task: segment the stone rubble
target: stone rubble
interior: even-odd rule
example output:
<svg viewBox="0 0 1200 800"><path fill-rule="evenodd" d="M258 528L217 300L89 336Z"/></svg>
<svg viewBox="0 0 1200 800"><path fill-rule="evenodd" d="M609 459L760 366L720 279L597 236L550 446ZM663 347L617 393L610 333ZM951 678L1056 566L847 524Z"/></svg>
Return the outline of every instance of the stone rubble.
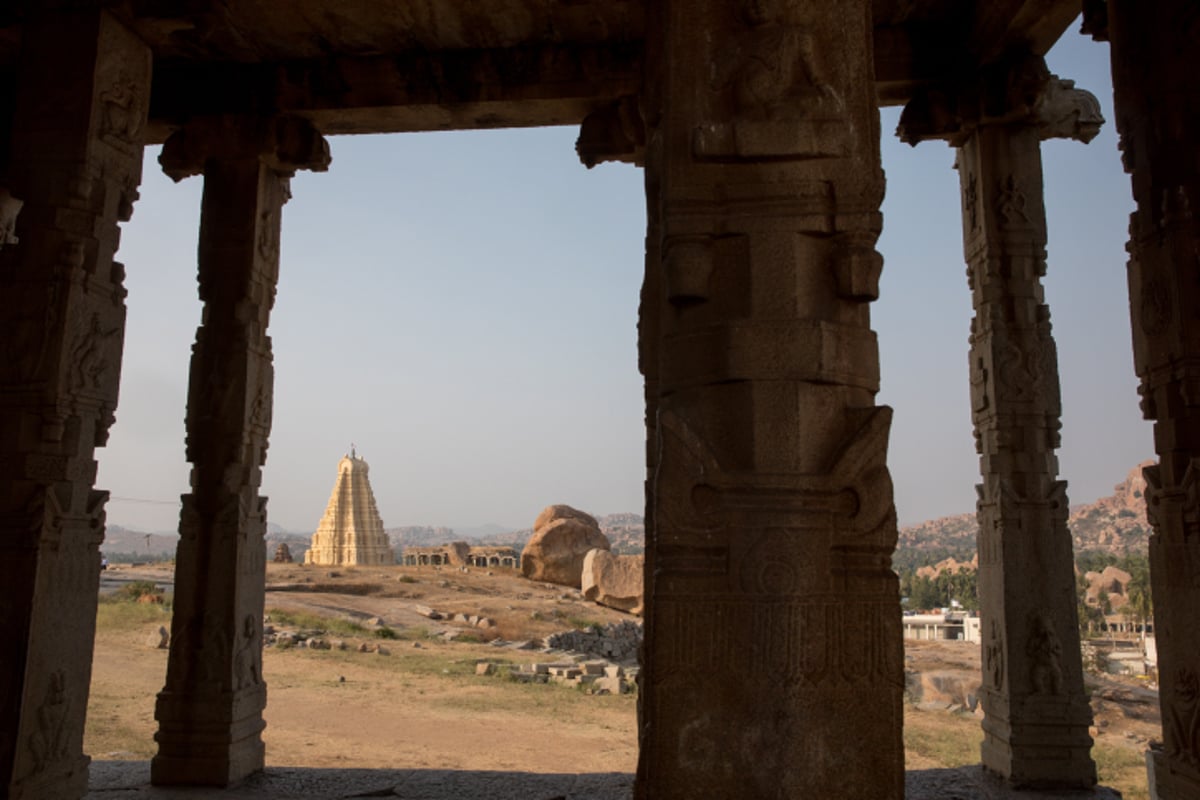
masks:
<svg viewBox="0 0 1200 800"><path fill-rule="evenodd" d="M568 650L595 655L621 662L636 661L643 634L642 623L629 620L622 620L596 629L566 631L552 635L545 640L548 647Z"/></svg>

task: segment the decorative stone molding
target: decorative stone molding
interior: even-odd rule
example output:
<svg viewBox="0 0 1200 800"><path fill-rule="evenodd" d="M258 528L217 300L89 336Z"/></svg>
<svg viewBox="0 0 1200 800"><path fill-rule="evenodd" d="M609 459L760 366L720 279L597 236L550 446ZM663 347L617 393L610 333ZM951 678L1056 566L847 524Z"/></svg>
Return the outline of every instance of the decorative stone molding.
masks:
<svg viewBox="0 0 1200 800"><path fill-rule="evenodd" d="M192 355L187 408L187 459L193 464L190 493L184 495L176 567L176 591L166 683L156 707L158 753L150 765L154 784L230 785L263 768L262 716L267 690L261 676L262 617L264 597L266 499L258 495L270 434L273 375L271 344L267 332L279 269L279 244L282 208L290 197L289 178L297 168L324 170L329 166L328 145L307 121L292 118L244 119L224 117L195 120L168 139L160 159L166 173L177 180L202 172L205 183L201 217L198 286L204 309Z"/></svg>
<svg viewBox="0 0 1200 800"><path fill-rule="evenodd" d="M645 132L635 96L626 96L589 114L582 122L579 136L576 142L576 151L582 163L590 169L600 163L614 161L643 165L645 154Z"/></svg>
<svg viewBox="0 0 1200 800"><path fill-rule="evenodd" d="M886 453L891 410L875 406L879 352L864 309L877 295L882 260L875 251L883 189L870 43L870 4L861 0L833 5L779 1L667 0L652 14L642 118L646 120L647 266L639 323L639 363L646 380L649 465L640 755L635 796L643 800L695 797L853 796L897 800L903 796L903 752L899 741L903 671L896 577L889 567L897 529Z"/></svg>
<svg viewBox="0 0 1200 800"><path fill-rule="evenodd" d="M11 140L5 130L7 170L0 194L0 536L6 553L0 564L0 638L7 648L0 669L0 796L17 800L85 795L88 759L81 747L90 681L90 665L107 493L95 490L95 448L105 444L117 402L125 320L124 268L114 258L119 242L119 223L129 218L141 173L142 141L151 74L151 55L144 43L105 12L65 10L49 19L31 10L25 22L11 110Z"/></svg>
<svg viewBox="0 0 1200 800"><path fill-rule="evenodd" d="M1043 139L1068 138L1090 143L1104 122L1099 103L1092 93L1075 87L1075 82L1050 74L1040 57L1026 56L1008 60L985 68L973 79L954 86L934 86L920 89L903 109L896 133L899 139L913 146L927 140L943 140L959 148L979 126L1035 122Z"/></svg>

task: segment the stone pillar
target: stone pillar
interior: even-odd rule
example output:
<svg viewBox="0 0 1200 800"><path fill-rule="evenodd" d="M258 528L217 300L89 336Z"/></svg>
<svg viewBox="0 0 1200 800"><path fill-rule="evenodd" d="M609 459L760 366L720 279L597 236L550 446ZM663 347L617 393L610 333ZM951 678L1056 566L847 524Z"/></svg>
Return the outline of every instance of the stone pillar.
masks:
<svg viewBox="0 0 1200 800"><path fill-rule="evenodd" d="M120 241L118 223L129 219L139 183L151 67L149 49L105 13L58 14L51 20L29 19L23 28L11 138L7 174L0 178L0 643L0 796L15 800L82 797L86 791L88 759L81 748L89 690L106 492L95 490L94 448L105 444L117 401L125 319L123 266L112 259Z"/></svg>
<svg viewBox="0 0 1200 800"><path fill-rule="evenodd" d="M1163 730L1163 749L1153 754L1157 800L1182 800L1200 797L1200 313L1200 285L1197 281L1200 247L1200 160L1200 54L1195 45L1200 33L1200 7L1187 0L1164 0L1151 4L1111 0L1107 4L1116 112L1125 168L1131 175L1136 209L1131 217L1128 272L1135 368L1139 377L1144 417L1154 422L1154 444L1160 463L1146 469L1151 571Z"/></svg>
<svg viewBox="0 0 1200 800"><path fill-rule="evenodd" d="M281 210L289 195L289 178L297 168L324 170L329 162L328 147L320 135L301 119L218 119L195 123L170 137L160 159L168 175L177 180L202 172L205 179L199 249L199 295L205 306L191 361L187 415L187 458L193 465L190 494L184 494L176 565L175 604L166 684L156 703L158 753L151 763L154 784L230 785L263 768L262 714L267 694L261 671L266 503L258 494L271 420L273 375L270 339L266 333L278 275Z"/></svg>
<svg viewBox="0 0 1200 800"><path fill-rule="evenodd" d="M983 765L1019 787L1085 788L1096 784L1096 768L1090 756L1092 714L1083 684L1072 544L1067 522L1069 512L1065 481L1058 480L1057 456L1061 411L1057 357L1041 280L1046 270L1046 233L1039 130L1032 121L978 125L960 147L958 161L963 201L964 247L975 315L972 321L969 352L972 416L983 481L978 487L979 594L983 635Z"/></svg>
<svg viewBox="0 0 1200 800"><path fill-rule="evenodd" d="M1089 142L1103 122L1095 97L1049 74L1041 58L1022 56L983 70L975 83L957 93L941 92L915 97L902 116L899 136L913 145L925 138L947 138L956 148L963 204L963 242L974 309L969 352L972 414L983 482L978 487L979 600L981 608L984 722L983 765L1019 788L1086 788L1096 784L1096 768L1090 756L1092 715L1083 684L1066 482L1058 480L1057 462L1061 409L1056 352L1041 282L1046 270L1046 232L1040 140L1061 136ZM953 107L932 108L932 97Z"/></svg>
<svg viewBox="0 0 1200 800"><path fill-rule="evenodd" d="M637 798L903 797L903 754L901 739L903 671L897 579L889 567L897 530L886 456L891 409L873 405L878 386L878 354L867 305L876 297L882 261L875 249L883 187L874 85L870 2L764 4L755 0L666 0L651 4L647 35L646 162L652 234L657 220L658 254L646 290L656 295L654 314L643 307L642 350L656 413L648 547L647 640L644 644Z"/></svg>

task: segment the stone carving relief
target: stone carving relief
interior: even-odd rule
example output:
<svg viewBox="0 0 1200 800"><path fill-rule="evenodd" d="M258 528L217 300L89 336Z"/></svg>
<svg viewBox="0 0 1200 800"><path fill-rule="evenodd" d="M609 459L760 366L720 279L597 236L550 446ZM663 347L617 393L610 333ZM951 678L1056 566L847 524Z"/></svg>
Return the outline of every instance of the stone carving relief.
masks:
<svg viewBox="0 0 1200 800"><path fill-rule="evenodd" d="M977 177L974 171L968 170L965 182L965 186L962 191L964 218L970 231L975 231L979 230L978 207L978 192Z"/></svg>
<svg viewBox="0 0 1200 800"><path fill-rule="evenodd" d="M1105 121L1097 98L1091 92L1075 88L1074 81L1051 76L1043 91L1035 108L1041 139L1066 138L1088 143L1096 136Z"/></svg>
<svg viewBox="0 0 1200 800"><path fill-rule="evenodd" d="M1027 226L1030 222L1030 218L1027 210L1028 201L1025 193L1017 184L1015 176L1010 175L997 194L996 206L1002 226L1009 227Z"/></svg>
<svg viewBox="0 0 1200 800"><path fill-rule="evenodd" d="M228 684L230 636L222 623L221 615L214 611L209 611L204 614L200 637L201 645L199 653L193 653L197 663L199 682L214 690L225 690Z"/></svg>
<svg viewBox="0 0 1200 800"><path fill-rule="evenodd" d="M1033 691L1038 694L1049 695L1059 695L1064 693L1064 675L1062 667L1062 645L1049 614L1045 610L1031 612L1028 619L1028 636L1025 649L1029 660L1030 680Z"/></svg>
<svg viewBox="0 0 1200 800"><path fill-rule="evenodd" d="M0 187L0 250L9 245L17 245L19 241L15 233L17 218L23 206L23 201L13 196L7 188Z"/></svg>
<svg viewBox="0 0 1200 800"><path fill-rule="evenodd" d="M1005 684L1005 665L1003 632L998 621L992 618L988 625L988 636L983 649L983 672L989 683L990 687L998 691L1002 690Z"/></svg>
<svg viewBox="0 0 1200 800"><path fill-rule="evenodd" d="M124 143L132 143L138 140L143 124L144 114L142 94L138 85L125 70L120 70L111 84L100 93L101 112L100 119L100 136L107 138L115 138Z"/></svg>
<svg viewBox="0 0 1200 800"><path fill-rule="evenodd" d="M1140 271L1140 301L1138 305L1140 327L1149 336L1158 336L1165 332L1172 323L1174 315L1171 297L1165 281L1160 278L1152 268L1144 267Z"/></svg>
<svg viewBox="0 0 1200 800"><path fill-rule="evenodd" d="M741 0L736 9L742 30L730 46L714 51L710 65L710 89L730 107L732 122L702 126L695 131L694 150L698 158L806 158L843 156L851 130L845 119L845 104L835 88L827 81L817 59L811 32L796 22L794 0Z"/></svg>
<svg viewBox="0 0 1200 800"><path fill-rule="evenodd" d="M258 623L255 614L246 614L239 633L234 665L234 689L238 690L261 684L261 654L262 646Z"/></svg>
<svg viewBox="0 0 1200 800"><path fill-rule="evenodd" d="M71 352L72 369L70 386L76 391L105 391L109 389L110 377L115 378L115 371L118 366L120 341L122 330L122 325L106 326L98 313L93 312L86 325L77 330ZM113 350L118 350L118 355L114 356Z"/></svg>
<svg viewBox="0 0 1200 800"><path fill-rule="evenodd" d="M806 118L838 118L844 113L843 104L834 89L819 77L811 34L787 19L791 4L782 0L742 0L739 6L739 17L746 30L734 48L720 52L713 64L713 88L731 90L738 114L751 119L778 120L796 120Z"/></svg>
<svg viewBox="0 0 1200 800"><path fill-rule="evenodd" d="M970 395L972 403L972 411L978 414L989 409L990 401L988 394L988 383L989 373L985 356L981 354L973 352L970 357Z"/></svg>
<svg viewBox="0 0 1200 800"><path fill-rule="evenodd" d="M1182 759L1194 766L1200 766L1200 679L1191 667L1183 666L1177 668L1171 691L1172 700L1169 704L1169 723L1172 736L1167 737L1168 752L1171 756Z"/></svg>
<svg viewBox="0 0 1200 800"><path fill-rule="evenodd" d="M42 701L36 710L36 727L27 742L34 773L41 773L49 763L66 758L68 746L66 727L71 708L68 694L65 669L58 669L51 672L46 678L46 688Z"/></svg>

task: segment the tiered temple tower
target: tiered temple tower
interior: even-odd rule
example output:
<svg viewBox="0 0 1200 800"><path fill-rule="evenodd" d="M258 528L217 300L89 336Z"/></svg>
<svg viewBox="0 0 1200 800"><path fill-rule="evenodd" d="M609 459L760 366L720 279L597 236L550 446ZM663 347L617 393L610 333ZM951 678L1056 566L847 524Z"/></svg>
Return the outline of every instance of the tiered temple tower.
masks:
<svg viewBox="0 0 1200 800"><path fill-rule="evenodd" d="M357 457L352 447L351 454L343 457L339 463L338 477L328 505L305 557L305 564L326 565L390 565L395 563L393 552L388 542L368 478L369 468L366 461Z"/></svg>

